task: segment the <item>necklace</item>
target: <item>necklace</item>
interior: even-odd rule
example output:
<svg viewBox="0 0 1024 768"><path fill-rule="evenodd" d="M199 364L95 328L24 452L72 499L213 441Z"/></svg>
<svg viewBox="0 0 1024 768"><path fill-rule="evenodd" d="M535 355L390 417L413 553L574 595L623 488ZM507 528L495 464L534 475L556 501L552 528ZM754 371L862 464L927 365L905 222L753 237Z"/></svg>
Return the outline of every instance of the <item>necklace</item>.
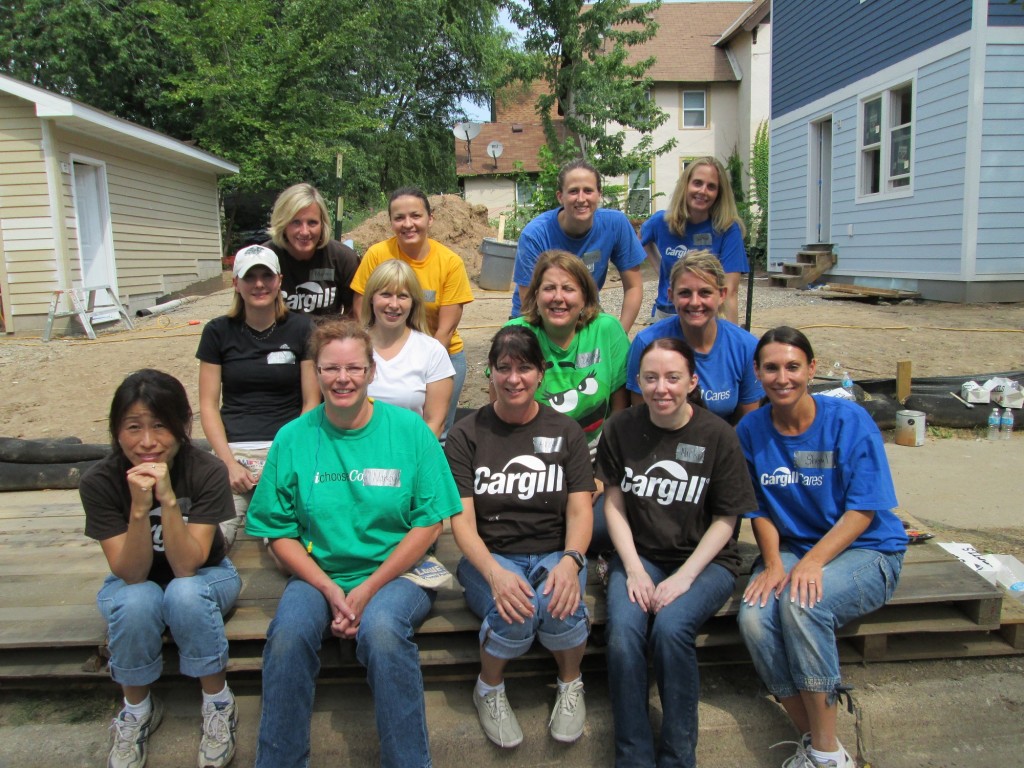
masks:
<svg viewBox="0 0 1024 768"><path fill-rule="evenodd" d="M256 341L265 341L273 333L277 324L275 320L266 330L257 332L247 323L243 322L243 327L251 338Z"/></svg>

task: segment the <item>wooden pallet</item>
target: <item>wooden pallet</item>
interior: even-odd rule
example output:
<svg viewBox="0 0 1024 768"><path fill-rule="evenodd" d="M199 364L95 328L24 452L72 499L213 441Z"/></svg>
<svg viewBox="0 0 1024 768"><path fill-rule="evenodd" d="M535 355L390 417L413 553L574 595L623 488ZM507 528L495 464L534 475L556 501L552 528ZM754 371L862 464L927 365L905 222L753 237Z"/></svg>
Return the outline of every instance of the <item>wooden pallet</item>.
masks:
<svg viewBox="0 0 1024 768"><path fill-rule="evenodd" d="M105 625L95 606L95 595L108 570L99 546L83 536L84 518L74 490L0 494L0 681L65 681L106 677L104 653ZM911 546L896 595L883 609L841 630L840 653L843 661L873 661L1024 653L1024 605L1007 597L935 544ZM285 582L258 541L242 536L231 555L243 578L243 590L225 626L231 648L231 673L259 675L264 638ZM426 677L432 679L469 678L477 672L479 622L466 607L460 591L451 589L440 592L434 609L417 636ZM697 639L701 663L748 661L735 622L746 577L740 577L734 593ZM603 589L592 567L586 595L594 629L586 660L589 666L603 666L603 626L606 620ZM350 642L329 642L323 650L324 676L342 679L363 677ZM551 656L538 647L516 665L517 674L551 670ZM459 556L450 532L442 535L438 554L453 572ZM757 552L746 525L740 543L746 571ZM167 675L177 671L176 653L169 647L165 659Z"/></svg>

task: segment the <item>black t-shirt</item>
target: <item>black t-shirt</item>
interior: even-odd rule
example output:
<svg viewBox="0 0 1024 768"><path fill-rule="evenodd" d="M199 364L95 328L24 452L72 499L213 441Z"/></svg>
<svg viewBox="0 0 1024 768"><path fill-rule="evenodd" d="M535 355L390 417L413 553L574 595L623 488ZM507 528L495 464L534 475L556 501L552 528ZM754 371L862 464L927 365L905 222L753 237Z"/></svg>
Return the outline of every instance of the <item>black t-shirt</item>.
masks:
<svg viewBox="0 0 1024 768"><path fill-rule="evenodd" d="M757 504L740 444L732 427L719 417L700 407L695 407L690 421L682 429L669 431L658 428L650 420L648 407L643 404L614 414L606 424L597 450L596 473L607 485L617 485L623 490L627 517L638 553L667 571L675 571L691 555L710 525L714 516L739 515L756 510ZM734 538L713 559L736 575L741 562Z"/></svg>
<svg viewBox="0 0 1024 768"><path fill-rule="evenodd" d="M540 554L564 549L565 543L567 502L569 493L594 490L595 486L586 438L577 422L547 406L541 406L538 415L529 423L522 425L506 424L495 414L493 405L487 405L456 423L447 437L445 451L461 498L473 498L478 532L490 551L508 554Z"/></svg>
<svg viewBox="0 0 1024 768"><path fill-rule="evenodd" d="M301 261L293 258L286 249L278 247L270 241L263 244L278 255L282 272L282 291L287 305L291 311L317 315L342 315L353 307L353 293L350 286L359 264L359 257L354 250L336 240L329 240L326 245L316 250L311 260Z"/></svg>
<svg viewBox="0 0 1024 768"><path fill-rule="evenodd" d="M171 481L182 515L186 522L217 525L209 555L203 567L218 564L225 556L225 542L218 524L234 517L235 513L226 467L217 456L182 445L171 467ZM119 453L112 453L89 469L81 478L79 490L86 517L85 534L99 542L127 532L132 497L125 476L130 464ZM161 519L162 509L154 498L154 507L150 513L153 548L153 559L148 579L165 587L174 577L164 551Z"/></svg>
<svg viewBox="0 0 1024 768"><path fill-rule="evenodd" d="M258 340L246 329L244 321L223 316L214 319L204 327L196 356L201 361L221 366L221 416L229 442L272 441L281 426L300 415L302 404L300 362L306 359L306 346L313 327L313 320L307 315L289 312L265 339Z"/></svg>

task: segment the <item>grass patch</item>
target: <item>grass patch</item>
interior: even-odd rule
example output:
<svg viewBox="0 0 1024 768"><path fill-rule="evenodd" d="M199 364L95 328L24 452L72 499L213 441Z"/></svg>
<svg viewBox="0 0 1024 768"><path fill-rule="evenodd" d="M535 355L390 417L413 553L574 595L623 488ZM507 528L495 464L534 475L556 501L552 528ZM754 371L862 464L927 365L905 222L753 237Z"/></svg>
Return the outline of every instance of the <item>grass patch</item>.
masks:
<svg viewBox="0 0 1024 768"><path fill-rule="evenodd" d="M77 691L73 690L62 693L24 691L19 693L9 692L5 695L5 702L0 709L0 724L7 726L15 726L49 724L74 724L94 722L103 722L110 718L115 708L114 700L110 691Z"/></svg>

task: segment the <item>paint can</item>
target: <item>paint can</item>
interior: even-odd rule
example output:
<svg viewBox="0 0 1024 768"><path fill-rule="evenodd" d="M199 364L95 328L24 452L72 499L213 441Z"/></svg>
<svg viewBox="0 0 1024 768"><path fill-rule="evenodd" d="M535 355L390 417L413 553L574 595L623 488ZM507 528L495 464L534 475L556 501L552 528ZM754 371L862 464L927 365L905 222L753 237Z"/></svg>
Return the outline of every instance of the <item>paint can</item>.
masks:
<svg viewBox="0 0 1024 768"><path fill-rule="evenodd" d="M896 413L895 443L899 445L914 447L922 446L925 441L926 414L920 411L908 410L901 410Z"/></svg>

